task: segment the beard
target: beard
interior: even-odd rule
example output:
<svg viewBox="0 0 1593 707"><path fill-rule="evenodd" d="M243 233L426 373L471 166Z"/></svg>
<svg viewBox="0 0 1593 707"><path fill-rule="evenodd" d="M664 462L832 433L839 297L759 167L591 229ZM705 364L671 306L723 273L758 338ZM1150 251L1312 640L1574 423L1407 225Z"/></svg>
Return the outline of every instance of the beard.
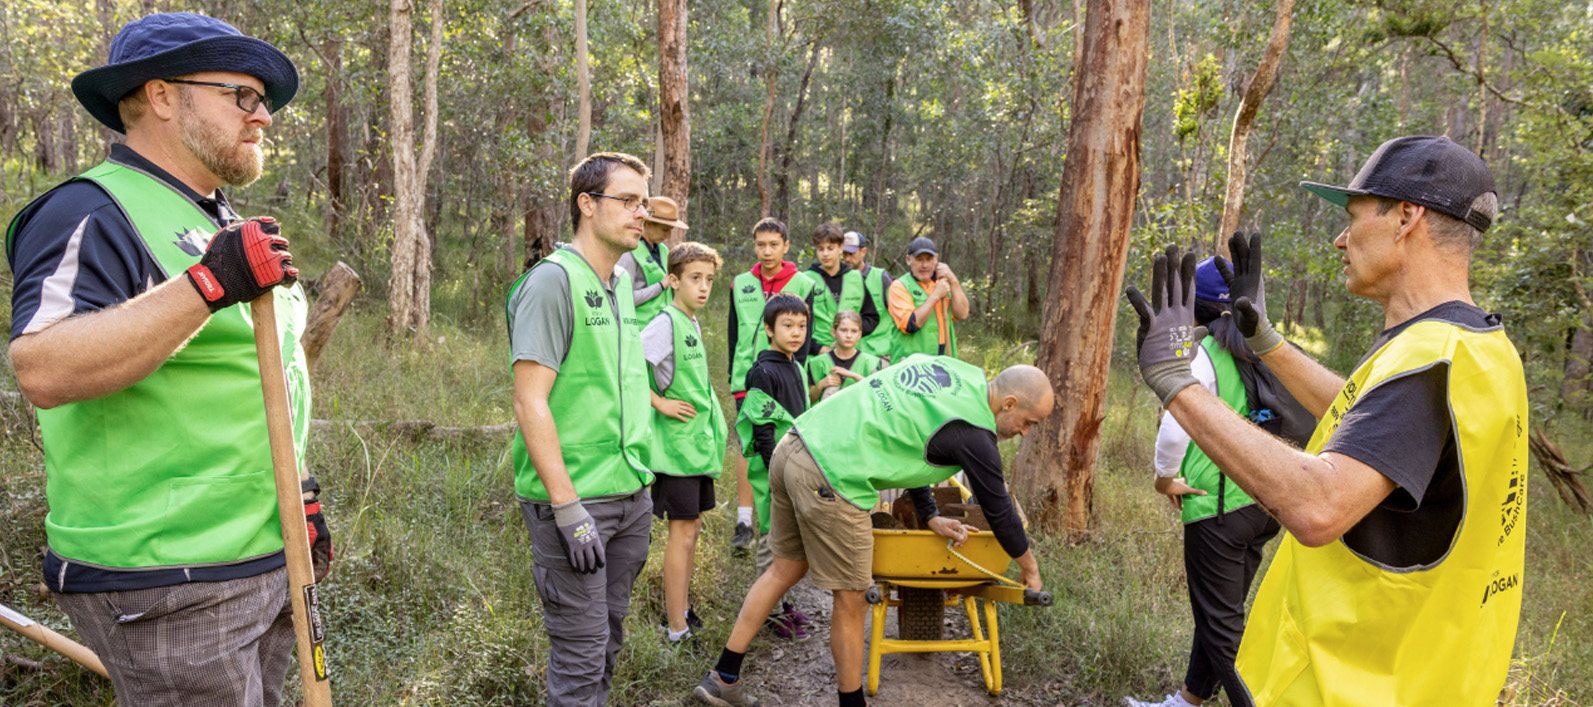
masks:
<svg viewBox="0 0 1593 707"><path fill-rule="evenodd" d="M218 129L200 120L192 110L184 110L178 116L179 134L180 140L205 167L229 186L243 187L253 183L261 176L263 169L263 153L257 143L244 142L245 138L259 140L260 130L247 128L234 137L227 137Z"/></svg>

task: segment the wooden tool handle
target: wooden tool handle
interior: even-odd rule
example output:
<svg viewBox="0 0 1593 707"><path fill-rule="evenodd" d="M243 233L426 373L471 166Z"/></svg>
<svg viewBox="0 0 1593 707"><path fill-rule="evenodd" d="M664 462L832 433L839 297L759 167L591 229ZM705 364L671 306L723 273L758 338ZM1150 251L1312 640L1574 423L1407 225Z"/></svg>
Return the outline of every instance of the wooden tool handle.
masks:
<svg viewBox="0 0 1593 707"><path fill-rule="evenodd" d="M332 703L324 647L324 629L320 615L306 526L286 383L272 291L250 303L279 509L305 707L330 707Z"/></svg>
<svg viewBox="0 0 1593 707"><path fill-rule="evenodd" d="M18 633L32 641L72 660L82 666L104 677L109 678L108 672L94 652L85 646L61 635L45 626L29 619L6 606L0 604L0 624Z"/></svg>

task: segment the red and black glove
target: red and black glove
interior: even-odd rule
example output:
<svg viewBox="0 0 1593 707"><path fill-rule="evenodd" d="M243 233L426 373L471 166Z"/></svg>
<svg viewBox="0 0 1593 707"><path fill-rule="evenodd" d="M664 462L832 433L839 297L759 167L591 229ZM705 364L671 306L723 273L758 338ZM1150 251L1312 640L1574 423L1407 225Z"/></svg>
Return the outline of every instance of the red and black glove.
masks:
<svg viewBox="0 0 1593 707"><path fill-rule="evenodd" d="M190 281L206 301L212 313L242 302L253 301L276 286L292 286L300 272L293 265L287 241L279 235L280 229L274 218L258 217L231 224L215 233L199 263L189 268L186 273Z"/></svg>
<svg viewBox="0 0 1593 707"><path fill-rule="evenodd" d="M309 480L303 481L301 487L306 492L316 492L315 498L304 502L304 510L306 519L308 539L310 547L313 573L317 584L329 574L333 553L333 546L331 534L322 512L318 494L320 489L313 476Z"/></svg>

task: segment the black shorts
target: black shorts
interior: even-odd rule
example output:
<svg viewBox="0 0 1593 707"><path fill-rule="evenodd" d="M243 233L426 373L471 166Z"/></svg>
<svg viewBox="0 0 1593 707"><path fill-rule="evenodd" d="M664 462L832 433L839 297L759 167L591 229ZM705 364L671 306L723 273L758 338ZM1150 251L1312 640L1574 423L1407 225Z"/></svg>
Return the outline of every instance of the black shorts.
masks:
<svg viewBox="0 0 1593 707"><path fill-rule="evenodd" d="M715 480L707 476L680 477L658 474L651 488L654 515L661 519L678 520L694 520L699 518L702 512L715 508L714 488Z"/></svg>

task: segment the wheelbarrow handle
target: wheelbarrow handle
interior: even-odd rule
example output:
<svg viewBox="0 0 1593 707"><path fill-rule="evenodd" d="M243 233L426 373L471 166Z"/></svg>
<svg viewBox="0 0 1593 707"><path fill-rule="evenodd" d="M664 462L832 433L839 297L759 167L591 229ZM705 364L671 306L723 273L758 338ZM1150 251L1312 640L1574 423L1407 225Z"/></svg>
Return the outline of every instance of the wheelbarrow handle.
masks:
<svg viewBox="0 0 1593 707"><path fill-rule="evenodd" d="M1025 606L1038 606L1047 607L1052 606L1054 601L1052 595L1048 592L1029 589L1024 589L1023 602Z"/></svg>

